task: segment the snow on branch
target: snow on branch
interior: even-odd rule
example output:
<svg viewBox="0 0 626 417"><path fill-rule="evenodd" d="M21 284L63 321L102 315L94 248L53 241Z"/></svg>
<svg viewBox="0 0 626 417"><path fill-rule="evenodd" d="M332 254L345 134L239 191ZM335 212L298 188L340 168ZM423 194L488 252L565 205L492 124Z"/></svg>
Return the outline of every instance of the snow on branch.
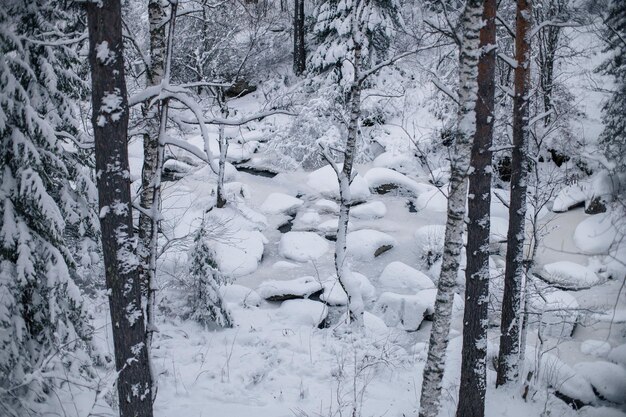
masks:
<svg viewBox="0 0 626 417"><path fill-rule="evenodd" d="M439 80L436 78L434 78L431 80L437 89L438 89L445 94L450 98L458 105L460 104L458 96L453 92Z"/></svg>
<svg viewBox="0 0 626 417"><path fill-rule="evenodd" d="M255 114L237 119L212 118L208 119L202 119L202 122L206 124L220 125L231 126L240 126L248 123L255 120L262 119L269 116L280 114L291 116L297 116L297 113L284 109L276 109L272 110ZM181 118L180 121L184 123L191 124L199 124L199 120L195 119L191 119Z"/></svg>
<svg viewBox="0 0 626 417"><path fill-rule="evenodd" d="M412 50L401 53L393 57L378 64L366 71L362 73L359 77L357 81L360 84L364 82L367 78L383 68L393 64L397 61L414 54L441 46L440 44L434 44L423 47L416 48Z"/></svg>
<svg viewBox="0 0 626 417"><path fill-rule="evenodd" d="M514 69L517 68L518 65L517 60L514 59L503 53L499 53L498 52L497 57Z"/></svg>
<svg viewBox="0 0 626 417"><path fill-rule="evenodd" d="M542 22L533 29L530 34L530 38L535 36L542 30L547 27L580 27L584 24L573 21L559 21L547 20Z"/></svg>

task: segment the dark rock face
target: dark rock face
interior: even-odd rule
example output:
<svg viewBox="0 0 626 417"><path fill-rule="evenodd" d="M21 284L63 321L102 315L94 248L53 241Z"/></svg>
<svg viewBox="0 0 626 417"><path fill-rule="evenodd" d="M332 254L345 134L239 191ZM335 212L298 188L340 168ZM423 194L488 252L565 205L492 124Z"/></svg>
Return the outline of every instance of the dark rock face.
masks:
<svg viewBox="0 0 626 417"><path fill-rule="evenodd" d="M599 196L594 198L586 205L585 209L585 213L588 214L597 214L606 212L607 208L604 200Z"/></svg>
<svg viewBox="0 0 626 417"><path fill-rule="evenodd" d="M380 247L375 251L374 256L376 257L380 255L393 248L393 246L391 245L384 245Z"/></svg>

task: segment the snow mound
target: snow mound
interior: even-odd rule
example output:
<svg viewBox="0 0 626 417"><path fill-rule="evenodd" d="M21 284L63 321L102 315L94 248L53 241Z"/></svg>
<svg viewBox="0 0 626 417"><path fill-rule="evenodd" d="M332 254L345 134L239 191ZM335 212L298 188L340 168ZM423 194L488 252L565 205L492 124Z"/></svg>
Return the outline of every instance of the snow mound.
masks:
<svg viewBox="0 0 626 417"><path fill-rule="evenodd" d="M431 304L431 301L427 295L406 295L389 292L385 292L380 295L375 307L375 310L382 318L385 324L390 327L398 327L407 331L414 331L418 330L427 313L428 308Z"/></svg>
<svg viewBox="0 0 626 417"><path fill-rule="evenodd" d="M322 196L336 200L339 199L339 183L335 172L329 164L310 173L307 180L307 185ZM371 194L366 180L359 174L357 174L350 185L351 197L353 201L364 201L368 199ZM341 168L341 164L339 164L340 170Z"/></svg>
<svg viewBox="0 0 626 417"><path fill-rule="evenodd" d="M623 366L626 366L626 344L622 344L622 345L616 347L612 349L610 353L608 355L608 359Z"/></svg>
<svg viewBox="0 0 626 417"><path fill-rule="evenodd" d="M617 229L613 223L611 215L606 213L602 213L590 217L582 221L576 228L574 234L574 242L579 249L583 252L590 255L607 254L611 246L615 241L617 233Z"/></svg>
<svg viewBox="0 0 626 417"><path fill-rule="evenodd" d="M279 245L279 254L285 258L301 262L318 259L328 251L329 246L327 241L315 233L311 232L289 232L282 235Z"/></svg>
<svg viewBox="0 0 626 417"><path fill-rule="evenodd" d="M622 404L626 403L626 369L616 364L604 361L598 361L596 362L581 362L574 365L574 370L583 376L588 380L595 389L599 396L607 400L618 404Z"/></svg>
<svg viewBox="0 0 626 417"><path fill-rule="evenodd" d="M304 229L313 228L321 221L320 215L314 210L309 209L305 212L299 215L295 220L294 228Z"/></svg>
<svg viewBox="0 0 626 417"><path fill-rule="evenodd" d="M291 262L285 261L276 261L272 266L272 268L283 269L290 269L299 268L300 266L301 265L297 264Z"/></svg>
<svg viewBox="0 0 626 417"><path fill-rule="evenodd" d="M605 406L599 407L585 406L580 409L578 415L580 417L626 417L626 413L623 412L614 408L606 407Z"/></svg>
<svg viewBox="0 0 626 417"><path fill-rule="evenodd" d="M222 286L218 289L223 300L227 303L236 304L245 308L261 306L262 299L257 292L245 286L234 284Z"/></svg>
<svg viewBox="0 0 626 417"><path fill-rule="evenodd" d="M319 200L315 203L315 207L318 209L321 214L338 214L339 212L339 205L335 202L330 200L324 199L320 200Z"/></svg>
<svg viewBox="0 0 626 417"><path fill-rule="evenodd" d="M384 290L402 294L414 294L418 291L434 287L432 280L423 273L401 262L392 262L387 265L382 272L379 278L379 284Z"/></svg>
<svg viewBox="0 0 626 417"><path fill-rule="evenodd" d="M239 230L232 232L232 236L229 236L227 240L223 241L215 241L212 245L219 270L226 275L239 276L250 274L256 270L263 255L264 248L264 244L268 242L264 235L261 232L253 230Z"/></svg>
<svg viewBox="0 0 626 417"><path fill-rule="evenodd" d="M259 296L269 301L281 301L299 298L307 298L313 294L322 291L322 284L314 277L310 276L306 276L290 280L283 281L279 280L269 280L262 283L256 290Z"/></svg>
<svg viewBox="0 0 626 417"><path fill-rule="evenodd" d="M396 245L396 240L388 234L379 231L367 229L357 231L348 233L347 238L347 243L348 253L354 257L361 260L370 260L392 248Z"/></svg>
<svg viewBox="0 0 626 417"><path fill-rule="evenodd" d="M571 337L578 320L579 315L578 311L579 305L576 299L565 291L557 290L542 291L542 295L534 294L529 298L530 310L539 315L541 335L561 338Z"/></svg>
<svg viewBox="0 0 626 417"><path fill-rule="evenodd" d="M373 162L373 166L376 167L389 168L402 173L415 173L422 170L419 164L415 157L406 153L402 153L391 151L386 151L376 157Z"/></svg>
<svg viewBox="0 0 626 417"><path fill-rule="evenodd" d="M303 203L303 201L299 199L289 195L281 193L271 193L267 197L263 203L260 207L261 211L267 214L278 214L282 213L289 214L293 214Z"/></svg>
<svg viewBox="0 0 626 417"><path fill-rule="evenodd" d="M419 291L417 295L419 295L424 301L427 304L426 317L429 318L434 314L436 297L437 293L437 288L430 288L423 290ZM464 302L461 296L455 293L453 300L453 315L463 314Z"/></svg>
<svg viewBox="0 0 626 417"><path fill-rule="evenodd" d="M401 173L388 168L379 167L375 167L366 172L364 176L369 186L370 190L379 194L384 194L391 192L406 195L416 196L428 190L430 187L420 184Z"/></svg>
<svg viewBox="0 0 626 417"><path fill-rule="evenodd" d="M348 305L348 296L335 276L331 276L322 283L323 291L319 298L330 305L338 306L339 305ZM356 272L351 272L352 278L357 280L362 298L366 302L375 299L376 293L374 286L370 282L368 278L364 275Z"/></svg>
<svg viewBox="0 0 626 417"><path fill-rule="evenodd" d="M376 219L384 217L387 211L386 207L384 203L379 201L365 203L354 207L350 211L350 215L356 218L361 219Z"/></svg>
<svg viewBox="0 0 626 417"><path fill-rule="evenodd" d="M592 356L597 357L606 357L611 350L611 346L608 342L600 340L586 340L581 344L580 349L581 353Z"/></svg>
<svg viewBox="0 0 626 417"><path fill-rule="evenodd" d="M416 247L418 254L425 263L429 267L436 263L442 256L443 252L445 233L445 225L427 225L419 228L414 232L414 236L416 243Z"/></svg>
<svg viewBox="0 0 626 417"><path fill-rule="evenodd" d="M447 197L444 193L443 189L432 187L430 190L426 191L418 196L416 200L415 206L418 211L424 210L428 210L441 213L445 213L447 210Z"/></svg>
<svg viewBox="0 0 626 417"><path fill-rule="evenodd" d="M336 233L338 229L338 219L334 218L336 219L330 219L325 221L321 223L317 226L317 230L318 230L324 233Z"/></svg>
<svg viewBox="0 0 626 417"><path fill-rule="evenodd" d="M576 206L580 205L584 203L587 197L585 192L582 187L578 184L573 184L568 186L567 186L560 190L554 200L553 204L552 211L557 212L564 212Z"/></svg>
<svg viewBox="0 0 626 417"><path fill-rule="evenodd" d="M589 288L599 283L600 279L595 273L584 266L570 261L560 261L544 265L541 277L546 281L557 288L569 290L577 290Z"/></svg>
<svg viewBox="0 0 626 417"><path fill-rule="evenodd" d="M317 301L305 299L295 299L284 301L275 313L278 318L289 323L290 324L314 327L318 327L326 318L328 314L328 308L324 303Z"/></svg>

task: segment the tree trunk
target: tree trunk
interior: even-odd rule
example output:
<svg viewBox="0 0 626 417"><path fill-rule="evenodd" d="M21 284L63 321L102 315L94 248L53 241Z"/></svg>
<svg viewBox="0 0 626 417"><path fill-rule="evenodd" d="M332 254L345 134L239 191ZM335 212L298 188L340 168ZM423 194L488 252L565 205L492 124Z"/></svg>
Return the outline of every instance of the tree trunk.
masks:
<svg viewBox="0 0 626 417"><path fill-rule="evenodd" d="M480 41L481 55L478 67L478 98L476 106L476 130L472 148L469 181L467 259L464 319L461 376L457 417L484 416L486 385L487 332L489 289L489 251L492 155L491 148L493 135L496 49L496 29L495 22L497 6L495 0L485 0L483 15L484 24L480 31Z"/></svg>
<svg viewBox="0 0 626 417"><path fill-rule="evenodd" d="M119 374L117 383L120 417L152 417L152 383L148 363L148 354L145 344L146 335L143 310L141 304L141 290L134 238L127 145L128 109L124 70L121 9L120 0L102 0L98 3L87 2L88 25L90 45L89 50L92 84L92 122L94 131L96 163L103 251L112 327L116 368Z"/></svg>
<svg viewBox="0 0 626 417"><path fill-rule="evenodd" d="M354 77L349 94L350 117L348 128L348 135L345 147L343 165L342 169L338 174L340 197L340 207L335 256L335 266L338 279L340 284L348 296L350 313L360 326L363 322L363 303L361 294L354 284L346 257L347 251L347 234L350 208L352 203L350 185L358 134L358 124L360 116L361 84L359 80L361 60L361 45L356 43L354 51Z"/></svg>
<svg viewBox="0 0 626 417"><path fill-rule="evenodd" d="M304 5L304 0L295 0L294 5L294 53L293 51L294 59L293 67L295 75L299 75L303 74L306 68L305 32L304 22L305 24Z"/></svg>
<svg viewBox="0 0 626 417"><path fill-rule="evenodd" d="M424 370L419 417L435 417L439 414L440 399L445 363L445 358L451 321L454 293L459 266L461 250L463 246L463 236L467 189L466 177L468 172L471 141L475 131L475 107L477 99L477 91L479 36L483 6L481 0L469 0L466 5L462 18L463 39L459 56L459 75L460 79L458 120L457 130L450 154L451 172L448 201L447 217L441 273L439 279L427 360Z"/></svg>
<svg viewBox="0 0 626 417"><path fill-rule="evenodd" d="M516 59L518 64L515 70L514 85L515 83L513 115L513 137L511 190L505 273L505 283L502 306L501 331L497 378L496 385L498 386L518 380L519 371L518 367L520 348L520 323L522 319L521 303L523 278L525 273L524 264L524 256L527 180L528 174L527 163L528 141L528 97L530 85L530 36L532 9L531 0L518 0L516 16Z"/></svg>

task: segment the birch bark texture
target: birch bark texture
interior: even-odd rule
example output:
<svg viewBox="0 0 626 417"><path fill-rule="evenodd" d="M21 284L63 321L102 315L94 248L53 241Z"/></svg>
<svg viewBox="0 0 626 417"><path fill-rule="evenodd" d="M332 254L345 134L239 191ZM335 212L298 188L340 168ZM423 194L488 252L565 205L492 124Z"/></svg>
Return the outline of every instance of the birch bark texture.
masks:
<svg viewBox="0 0 626 417"><path fill-rule="evenodd" d="M480 33L480 58L478 64L478 98L476 104L476 129L472 146L469 181L468 210L468 237L466 251L467 256L462 354L461 376L457 417L484 417L486 386L486 367L489 288L489 255L492 156L491 147L493 138L496 46L496 27L495 23L497 7L496 0L484 0L483 23Z"/></svg>
<svg viewBox="0 0 626 417"><path fill-rule="evenodd" d="M89 58L92 82L92 121L94 132L97 179L103 252L111 318L116 368L119 374L117 383L120 417L152 417L152 384L145 341L145 326L141 300L141 290L136 249L137 243L133 235L133 225L127 140L128 119L129 115L124 70L121 5L119 0L103 0L86 4L89 36Z"/></svg>
<svg viewBox="0 0 626 417"><path fill-rule="evenodd" d="M513 145L511 167L511 193L509 209L509 224L507 238L507 247L501 325L501 331L496 386L500 386L517 380L519 375L520 337L520 323L522 318L521 303L525 270L524 265L524 254L527 183L528 125L530 77L531 30L532 0L517 0L515 49L517 65L514 74L513 123Z"/></svg>
<svg viewBox="0 0 626 417"><path fill-rule="evenodd" d="M470 162L471 142L476 129L476 117L475 110L478 94L478 85L479 33L482 23L483 4L481 0L469 0L466 4L461 20L461 41L459 57L459 104L456 132L450 151L451 172L447 208L447 216L441 272L439 279L427 360L424 370L419 415L421 417L436 417L439 413L442 382L445 366L445 357L447 349L455 287L463 244L464 221L466 212L467 178Z"/></svg>

